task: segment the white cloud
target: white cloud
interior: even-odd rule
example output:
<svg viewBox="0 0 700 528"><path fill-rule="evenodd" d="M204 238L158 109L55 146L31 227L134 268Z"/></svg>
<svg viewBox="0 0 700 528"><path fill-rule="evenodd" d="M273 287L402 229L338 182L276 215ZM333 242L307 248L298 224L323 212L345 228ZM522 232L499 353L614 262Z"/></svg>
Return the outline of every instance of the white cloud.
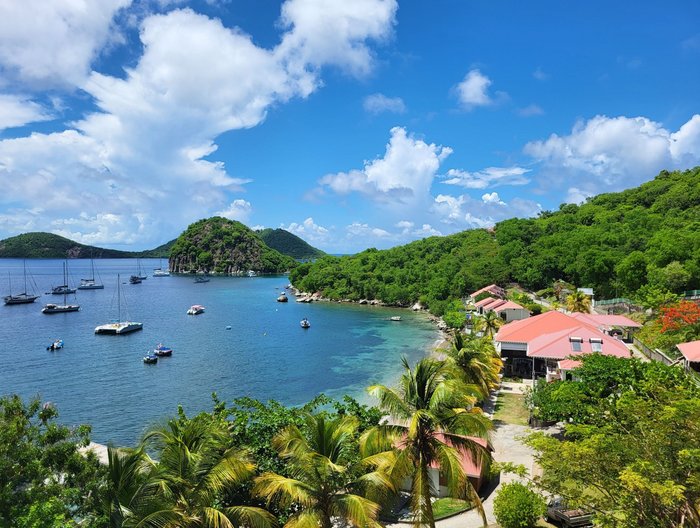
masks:
<svg viewBox="0 0 700 528"><path fill-rule="evenodd" d="M448 179L442 182L446 184L461 186L466 188L477 189L507 185L526 185L531 181L524 175L531 171L525 168L513 166L514 167L489 167L481 171L473 172L469 172L458 169L450 169L447 173Z"/></svg>
<svg viewBox="0 0 700 528"><path fill-rule="evenodd" d="M13 127L19 127L29 123L50 120L52 117L48 111L38 104L31 101L26 97L15 95L6 95L0 94L0 130Z"/></svg>
<svg viewBox="0 0 700 528"><path fill-rule="evenodd" d="M403 230L408 230L412 229L415 224L411 221L403 220L396 223L395 226Z"/></svg>
<svg viewBox="0 0 700 528"><path fill-rule="evenodd" d="M100 110L74 123L75 129L0 142L0 180L14 182L0 192L0 203L17 204L22 211L39 202L45 222L55 218L85 218L83 227L93 220L92 233L114 244L124 231L138 232L144 224L151 226L140 239L143 245L161 242L159 232L175 232L191 221L228 208L231 214L245 214L245 208L231 208L231 195L251 180L230 174L222 163L215 161L216 137L226 131L253 127L263 122L270 107L296 97L305 97L321 85L319 67L334 63L355 73L366 73L371 66L371 55L366 40L388 37L394 22L395 2L382 0L341 3L326 1L290 0L283 5L282 21L290 31L281 36L281 44L272 50L259 47L241 29L224 27L220 21L183 9L146 17L140 27L143 53L121 78L93 71L85 82L85 72L99 47L108 37L108 26L117 6L127 3L114 1L87 8L81 23L90 22L92 29L84 33L79 26L66 47L73 61L61 62L63 53L46 53L55 69L24 59L20 64L38 68L15 73L27 82L78 82ZM43 40L32 47L19 38L20 32L0 33L0 43L15 40L33 54L40 54L48 44ZM55 18L77 3L57 2L44 9ZM116 215L124 225L115 226L97 213ZM63 31L77 19L66 16L55 31ZM7 67L6 48L0 44L0 67ZM58 51L64 39L57 37L50 45ZM327 50L321 50L330 29L332 36ZM37 222L28 214L22 216L24 224ZM167 208L168 215L151 214ZM2 225L9 227L11 220L1 219ZM8 23L0 15L0 24Z"/></svg>
<svg viewBox="0 0 700 528"><path fill-rule="evenodd" d="M372 227L365 223L355 222L345 227L348 238L378 239L390 237L391 235L388 231L376 227Z"/></svg>
<svg viewBox="0 0 700 528"><path fill-rule="evenodd" d="M491 193L487 193L482 195L482 200L484 203L491 204L501 205L505 206L507 204L501 200L497 192L493 192Z"/></svg>
<svg viewBox="0 0 700 528"><path fill-rule="evenodd" d="M43 86L80 86L87 76L92 62L104 45L110 38L110 27L115 14L119 9L129 5L131 0L76 1L72 0L25 0L0 2L0 68L5 76L15 78L30 85Z"/></svg>
<svg viewBox="0 0 700 528"><path fill-rule="evenodd" d="M403 100L399 97L390 98L380 93L376 93L366 97L363 102L363 108L368 112L374 114L379 114L385 112L396 113L401 114L405 112L406 108Z"/></svg>
<svg viewBox="0 0 700 528"><path fill-rule="evenodd" d="M301 223L291 223L287 226L281 225L280 227L298 236L304 240L313 244L326 243L328 242L331 231L325 227L315 223L312 217L308 217Z"/></svg>
<svg viewBox="0 0 700 528"><path fill-rule="evenodd" d="M688 168L700 163L700 115L695 115L676 132L670 132L661 125L644 117L629 118L624 116L612 118L599 115L587 121L579 121L573 128L571 134L564 136L553 134L547 140L530 142L524 148L524 152L541 163L540 175L541 185L548 188L568 186L570 198L577 201L586 196L631 187L646 181L662 169Z"/></svg>
<svg viewBox="0 0 700 528"><path fill-rule="evenodd" d="M396 127L391 129L391 137L386 147L384 157L365 163L364 168L324 176L319 183L339 194L346 194L352 192L360 192L377 201L405 205L411 205L427 197L432 183L443 160L453 151L449 148L427 143L408 135L404 128Z"/></svg>
<svg viewBox="0 0 700 528"><path fill-rule="evenodd" d="M545 81L549 79L550 75L543 71L541 67L538 67L532 74L535 79L541 81Z"/></svg>
<svg viewBox="0 0 700 528"><path fill-rule="evenodd" d="M226 209L215 213L215 215L224 217L232 220L236 220L245 223L248 219L253 210L251 203L242 199L237 199L232 202L229 205Z"/></svg>
<svg viewBox="0 0 700 528"><path fill-rule="evenodd" d="M518 108L517 113L522 117L530 117L534 116L543 115L544 111L539 105L535 104L531 104L527 106L519 109Z"/></svg>
<svg viewBox="0 0 700 528"><path fill-rule="evenodd" d="M488 77L484 75L477 69L473 69L468 72L462 82L457 85L456 89L459 100L463 107L469 110L475 107L492 105L501 99L507 96L502 92L497 92L494 98L487 92L492 82Z"/></svg>

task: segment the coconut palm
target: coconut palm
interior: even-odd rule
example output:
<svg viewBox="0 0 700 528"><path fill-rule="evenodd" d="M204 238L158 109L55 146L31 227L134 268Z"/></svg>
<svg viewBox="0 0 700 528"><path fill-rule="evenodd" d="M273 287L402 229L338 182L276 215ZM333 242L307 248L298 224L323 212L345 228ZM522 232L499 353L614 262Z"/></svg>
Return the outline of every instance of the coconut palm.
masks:
<svg viewBox="0 0 700 528"><path fill-rule="evenodd" d="M329 420L322 415L307 414L303 431L293 424L274 437L273 444L282 458L288 461L289 477L269 472L255 478L253 493L284 508L296 507L296 511L285 524L285 528L331 528L336 518L361 528L381 525L375 521L381 506L364 495L380 495L383 490L392 490L393 486L387 477L376 471L369 470L369 466L362 461L357 462L357 438L358 420L352 416L344 416Z"/></svg>
<svg viewBox="0 0 700 528"><path fill-rule="evenodd" d="M589 297L584 293L580 291L575 291L566 297L566 306L569 311L574 312L590 313L591 309L591 301Z"/></svg>
<svg viewBox="0 0 700 528"><path fill-rule="evenodd" d="M381 385L370 386L368 392L379 399L381 409L390 415L391 423L379 425L363 435L361 445L363 457L375 453L380 469L388 473L394 482L402 483L411 479L411 507L414 519L419 525L434 528L435 524L431 500L436 494L430 478L430 469L436 466L445 478L451 495L457 497L468 497L476 502L486 526L483 508L460 463L461 456L470 455L476 462L489 463L490 453L473 437L486 438L492 424L479 407L473 407L480 393L478 388L452 376L453 366L431 358L422 359L412 370L404 357L403 362L405 370L397 390Z"/></svg>
<svg viewBox="0 0 700 528"><path fill-rule="evenodd" d="M472 334L468 335L456 331L451 340L449 346L441 349L447 356L449 361L454 364L463 380L467 383L478 386L484 399L488 396L491 390L495 389L500 383L499 375L503 365L501 358L499 357L491 340L487 338L479 338Z"/></svg>
<svg viewBox="0 0 700 528"><path fill-rule="evenodd" d="M140 449L121 458L113 453L109 463L113 490L111 516L114 520L113 526L131 527L186 528L232 528L242 526L253 528L269 528L276 523L273 515L261 508L245 506L225 506L220 499L226 490L251 478L255 467L246 451L231 447L226 423L203 414L190 420L182 416L150 431L144 438ZM157 463L145 454L146 450L156 453Z"/></svg>
<svg viewBox="0 0 700 528"><path fill-rule="evenodd" d="M487 311L478 321L477 326L478 330L482 332L484 336L492 339L504 321L493 311Z"/></svg>

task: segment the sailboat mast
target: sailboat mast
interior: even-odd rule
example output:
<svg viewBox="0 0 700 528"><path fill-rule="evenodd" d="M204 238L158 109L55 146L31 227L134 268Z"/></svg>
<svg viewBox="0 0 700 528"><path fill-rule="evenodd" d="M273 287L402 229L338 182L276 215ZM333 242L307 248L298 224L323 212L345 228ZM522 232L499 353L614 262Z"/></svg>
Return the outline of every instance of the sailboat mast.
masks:
<svg viewBox="0 0 700 528"><path fill-rule="evenodd" d="M120 286L121 282L120 280L120 276L118 273L118 321L116 322L121 322L121 301Z"/></svg>
<svg viewBox="0 0 700 528"><path fill-rule="evenodd" d="M23 260L23 266L24 284L24 292L26 295L27 289L26 270L26 260Z"/></svg>

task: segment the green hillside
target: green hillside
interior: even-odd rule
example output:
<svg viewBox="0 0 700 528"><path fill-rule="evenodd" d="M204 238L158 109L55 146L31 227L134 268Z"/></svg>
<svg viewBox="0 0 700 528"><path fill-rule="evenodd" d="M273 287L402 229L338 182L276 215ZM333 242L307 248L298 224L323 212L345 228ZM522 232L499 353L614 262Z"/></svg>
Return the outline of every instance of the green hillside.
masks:
<svg viewBox="0 0 700 528"><path fill-rule="evenodd" d="M151 258L168 258L170 247L174 244L174 240L151 250L136 252L123 251L84 245L61 236L44 232L32 232L0 240L0 258L130 258L138 257Z"/></svg>
<svg viewBox="0 0 700 528"><path fill-rule="evenodd" d="M283 254L299 260L309 260L318 258L326 254L324 252L312 246L299 237L283 229L274 229L268 228L256 232L265 243L269 247Z"/></svg>
<svg viewBox="0 0 700 528"><path fill-rule="evenodd" d="M557 279L594 288L597 298L632 296L642 287L653 287L674 292L700 288L700 167L682 172L662 172L653 180L633 189L596 196L582 205L564 204L555 212L548 211L533 219L511 219L498 223L493 230L472 230L445 237L434 237L384 251L371 249L350 257L324 257L312 264L304 264L292 272L290 278L295 286L304 291L319 292L333 299L377 298L391 304L406 305L422 300L433 313L442 314L447 304L490 282L506 283L513 281L534 289L548 287Z"/></svg>
<svg viewBox="0 0 700 528"><path fill-rule="evenodd" d="M250 270L265 273L279 273L287 271L295 267L297 263L294 259L268 247L257 234L241 223L220 217L215 217L194 222L178 238L172 246L170 257L170 269L182 273L200 271L231 274L244 273Z"/></svg>

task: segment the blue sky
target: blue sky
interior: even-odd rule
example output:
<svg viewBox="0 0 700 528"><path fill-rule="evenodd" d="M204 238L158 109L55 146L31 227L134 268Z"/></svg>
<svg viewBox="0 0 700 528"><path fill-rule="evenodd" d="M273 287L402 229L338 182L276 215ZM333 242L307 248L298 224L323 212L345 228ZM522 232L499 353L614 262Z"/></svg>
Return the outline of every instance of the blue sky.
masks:
<svg viewBox="0 0 700 528"><path fill-rule="evenodd" d="M326 251L345 254L369 247L386 248L423 237L488 226L511 216L525 217L597 194L631 187L653 178L661 169L682 169L700 165L700 3L694 1L540 2L456 0L429 2L382 0L212 0L191 2L172 0L29 0L0 3L0 239L29 231L50 231L84 243L115 248L151 248L177 236L189 223L218 213L253 227L284 227Z"/></svg>

